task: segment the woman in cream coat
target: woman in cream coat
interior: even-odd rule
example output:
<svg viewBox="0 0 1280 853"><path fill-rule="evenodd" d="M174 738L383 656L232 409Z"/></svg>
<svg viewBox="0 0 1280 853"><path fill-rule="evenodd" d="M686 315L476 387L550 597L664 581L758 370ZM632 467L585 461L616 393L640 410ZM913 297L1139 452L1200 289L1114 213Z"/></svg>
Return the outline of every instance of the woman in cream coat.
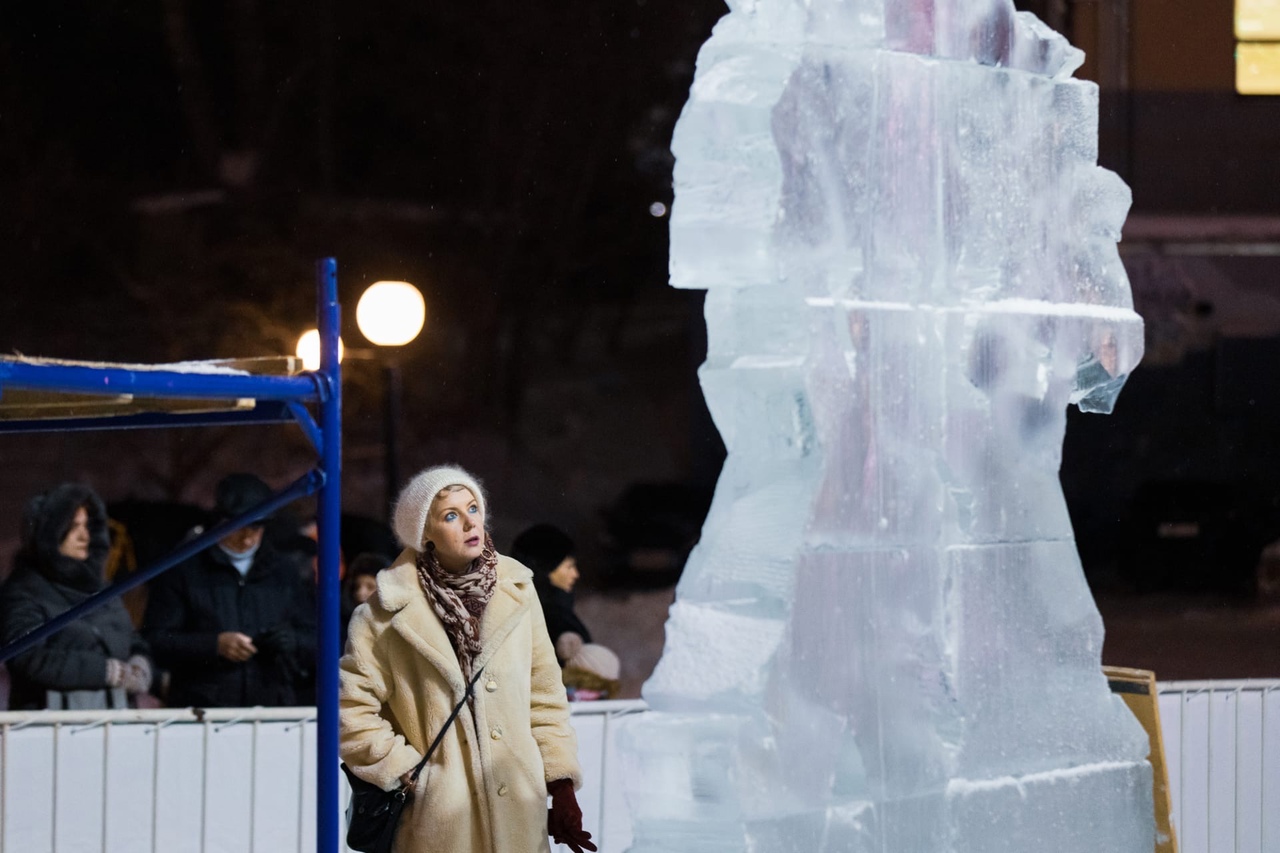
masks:
<svg viewBox="0 0 1280 853"><path fill-rule="evenodd" d="M376 594L354 612L340 669L340 754L357 777L390 791L403 784L466 691L468 680L478 673L474 692L418 778L399 826L394 849L399 853L531 853L549 850L548 832L577 850L596 850L583 829L574 791L582 782L564 687L528 568L495 552L484 527L484 494L473 476L458 468L438 467L421 472L402 492L395 511L395 530L406 549L391 567L378 574Z"/></svg>

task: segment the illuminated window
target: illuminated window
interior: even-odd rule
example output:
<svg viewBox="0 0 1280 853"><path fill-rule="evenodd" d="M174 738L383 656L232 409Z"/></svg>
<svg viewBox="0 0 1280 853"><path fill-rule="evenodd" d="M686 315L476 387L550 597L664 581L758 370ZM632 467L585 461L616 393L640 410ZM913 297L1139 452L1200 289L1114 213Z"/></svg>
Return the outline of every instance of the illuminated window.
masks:
<svg viewBox="0 0 1280 853"><path fill-rule="evenodd" d="M1243 95L1280 95L1280 0L1235 0L1236 69L1236 91Z"/></svg>
<svg viewBox="0 0 1280 853"><path fill-rule="evenodd" d="M1235 37L1242 41L1261 41L1280 40L1280 0L1236 0L1235 25Z"/></svg>
<svg viewBox="0 0 1280 853"><path fill-rule="evenodd" d="M1274 43L1238 43L1236 54L1236 89L1239 94L1250 95L1280 94L1280 42Z"/></svg>

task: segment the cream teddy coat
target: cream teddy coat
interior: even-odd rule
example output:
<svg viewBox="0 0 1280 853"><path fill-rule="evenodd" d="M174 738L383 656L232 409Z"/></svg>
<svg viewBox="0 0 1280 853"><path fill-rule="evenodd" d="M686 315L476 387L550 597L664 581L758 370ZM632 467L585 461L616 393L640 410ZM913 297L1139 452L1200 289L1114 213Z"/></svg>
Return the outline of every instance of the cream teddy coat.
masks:
<svg viewBox="0 0 1280 853"><path fill-rule="evenodd" d="M534 853L548 850L546 782L568 778L581 787L581 774L566 695L529 569L508 557L499 557L497 586L481 620L482 650L474 665L483 670L476 684L474 710L465 706L418 779L414 795L402 816L395 844L396 853ZM444 628L420 588L413 550L405 550L393 566L378 574L376 595L354 612L340 669L340 755L357 776L389 791L396 787L399 777L416 765L466 689L462 673Z"/></svg>

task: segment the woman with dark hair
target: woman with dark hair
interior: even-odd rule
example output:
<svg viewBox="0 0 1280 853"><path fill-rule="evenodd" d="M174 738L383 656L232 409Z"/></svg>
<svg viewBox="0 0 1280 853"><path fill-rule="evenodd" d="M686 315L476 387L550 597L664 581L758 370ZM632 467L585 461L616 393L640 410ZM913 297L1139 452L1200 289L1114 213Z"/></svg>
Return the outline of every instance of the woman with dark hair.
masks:
<svg viewBox="0 0 1280 853"><path fill-rule="evenodd" d="M395 508L395 530L405 549L392 566L378 573L376 594L355 610L340 671L340 753L351 774L388 792L403 787L410 795L394 844L396 853L549 853L548 834L576 851L593 850L574 791L583 780L566 695L528 568L496 552L485 525L485 495L474 477L458 467L437 467L419 473L404 489ZM441 731L444 736L420 773L414 772ZM460 712L446 727L454 708Z"/></svg>
<svg viewBox="0 0 1280 853"><path fill-rule="evenodd" d="M99 496L86 486L69 482L31 500L24 515L21 547L15 559L13 572L0 589L0 641L8 644L88 598L104 587L104 565L110 548L106 510ZM149 691L152 669L147 647L133 626L120 598L114 598L8 662L11 678L10 708L16 709L88 709L128 707L128 696Z"/></svg>

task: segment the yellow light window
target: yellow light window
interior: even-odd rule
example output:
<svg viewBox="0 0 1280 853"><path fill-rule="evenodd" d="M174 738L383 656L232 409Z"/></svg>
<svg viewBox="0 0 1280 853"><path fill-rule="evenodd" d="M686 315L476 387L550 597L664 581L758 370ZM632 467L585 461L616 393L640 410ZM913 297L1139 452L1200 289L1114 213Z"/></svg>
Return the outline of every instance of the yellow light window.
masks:
<svg viewBox="0 0 1280 853"><path fill-rule="evenodd" d="M1242 95L1273 95L1280 94L1280 42L1275 43L1238 43L1236 47L1236 91Z"/></svg>
<svg viewBox="0 0 1280 853"><path fill-rule="evenodd" d="M1236 0L1235 9L1235 37L1242 41L1257 41L1280 40L1280 0Z"/></svg>

